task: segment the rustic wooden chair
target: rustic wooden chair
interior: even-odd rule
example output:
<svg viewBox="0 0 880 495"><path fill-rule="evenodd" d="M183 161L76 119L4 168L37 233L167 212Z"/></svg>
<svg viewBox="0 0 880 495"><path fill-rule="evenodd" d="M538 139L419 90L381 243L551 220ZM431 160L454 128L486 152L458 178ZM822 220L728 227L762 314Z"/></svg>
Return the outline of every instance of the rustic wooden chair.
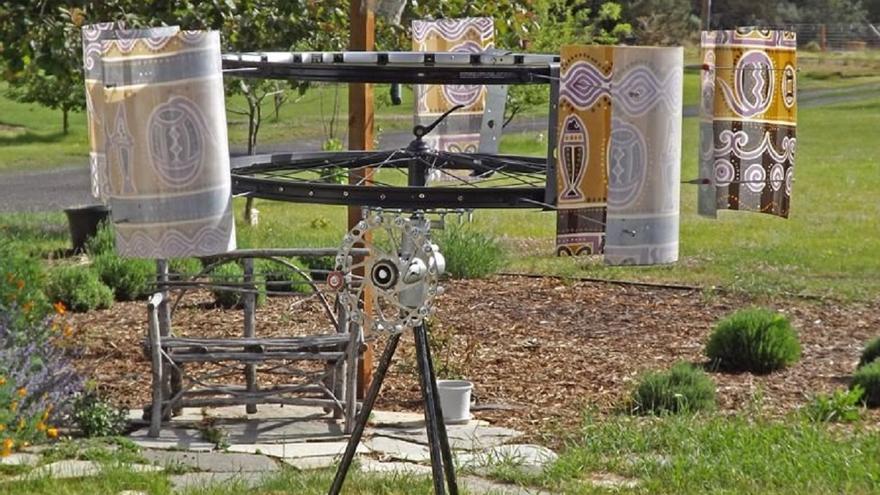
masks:
<svg viewBox="0 0 880 495"><path fill-rule="evenodd" d="M170 277L167 260L157 260L157 290L148 301L149 323L145 349L151 359L152 375L152 402L145 414L150 420L149 436L158 437L162 422L183 407L246 405L247 413L256 413L258 404L283 404L320 406L334 412L334 417L344 421L343 432L348 433L353 424L357 409L356 393L357 361L363 350L363 336L359 327L351 323L334 297L328 297L323 285L312 279L311 273L326 273L326 269L305 271L294 264L290 258L336 256L336 249L261 249L235 251L218 256L196 276L189 278ZM326 331L308 336L259 337L256 327L256 307L261 282L253 267L256 259L264 259L298 273L314 292L310 295L288 297L317 298L328 319ZM244 319L242 336L231 338L194 337L174 335L173 314L185 293L205 289L239 292ZM244 274L241 280L217 280L209 277L213 270L226 263L240 263ZM295 382L261 386L256 378L261 367L265 371ZM240 375L238 383L214 383L217 379ZM281 295L280 291L268 289L268 295ZM212 367L214 372L205 372L204 367ZM290 305L299 306L299 300Z"/></svg>

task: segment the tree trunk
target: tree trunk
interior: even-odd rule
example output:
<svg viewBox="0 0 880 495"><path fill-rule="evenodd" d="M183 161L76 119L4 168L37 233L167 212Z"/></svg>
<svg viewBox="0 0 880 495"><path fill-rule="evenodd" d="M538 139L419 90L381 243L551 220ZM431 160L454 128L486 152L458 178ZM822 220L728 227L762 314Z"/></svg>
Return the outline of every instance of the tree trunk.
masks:
<svg viewBox="0 0 880 495"><path fill-rule="evenodd" d="M69 108L64 107L66 108L62 108L63 120L63 134L66 135L69 133Z"/></svg>
<svg viewBox="0 0 880 495"><path fill-rule="evenodd" d="M260 123L262 117L261 112L260 100L254 95L249 92L245 96L248 103L249 112L248 116L249 120L248 137L248 147L247 151L249 155L255 154ZM253 197L247 197L244 214L245 223L249 225L255 225L256 216Z"/></svg>

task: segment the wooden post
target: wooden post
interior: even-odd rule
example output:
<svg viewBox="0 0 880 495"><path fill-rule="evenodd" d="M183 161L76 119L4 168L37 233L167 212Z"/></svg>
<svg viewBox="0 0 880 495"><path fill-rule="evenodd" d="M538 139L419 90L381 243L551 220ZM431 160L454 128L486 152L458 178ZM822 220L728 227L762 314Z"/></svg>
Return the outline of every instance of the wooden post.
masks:
<svg viewBox="0 0 880 495"><path fill-rule="evenodd" d="M159 437L162 419L162 409L164 397L163 388L164 383L163 362L161 355L161 350L160 323L157 306L162 299L161 294L151 298L148 308L148 336L150 348L152 383L152 400L150 418L150 424L148 436L154 438Z"/></svg>
<svg viewBox="0 0 880 495"><path fill-rule="evenodd" d="M157 272L157 285L161 288L162 300L157 309L159 331L161 337L169 337L171 334L171 307L169 304L170 295L167 287L170 277L169 266L169 261L165 259L156 260ZM175 396L182 390L183 384L183 378L180 369L173 367L168 363L163 363L163 383L162 387L164 400ZM180 413L183 408L179 406L175 406L169 412L170 415L176 415Z"/></svg>
<svg viewBox="0 0 880 495"><path fill-rule="evenodd" d="M711 8L712 0L702 0L701 19L701 29L705 31L711 30Z"/></svg>
<svg viewBox="0 0 880 495"><path fill-rule="evenodd" d="M351 83L349 90L348 149L353 150L370 150L373 146L373 96L371 84ZM351 33L349 49L353 51L373 51L375 43L375 23L374 14L363 6L363 0L350 0ZM362 398L372 378L373 352L372 346L367 346L358 367L358 397ZM362 218L362 208L351 205L348 209L348 228L353 228ZM349 183L358 183L372 176L372 170L353 171L349 176ZM370 296L365 293L365 311L369 311Z"/></svg>
<svg viewBox="0 0 880 495"><path fill-rule="evenodd" d="M243 279L245 291L243 295L244 317L244 338L255 338L255 315L257 299L254 265L254 258L244 258L243 263L244 278ZM252 364L245 364L245 376L247 392L252 393L258 391L256 372L256 365ZM256 403L246 403L246 414L253 414L257 412L257 407Z"/></svg>

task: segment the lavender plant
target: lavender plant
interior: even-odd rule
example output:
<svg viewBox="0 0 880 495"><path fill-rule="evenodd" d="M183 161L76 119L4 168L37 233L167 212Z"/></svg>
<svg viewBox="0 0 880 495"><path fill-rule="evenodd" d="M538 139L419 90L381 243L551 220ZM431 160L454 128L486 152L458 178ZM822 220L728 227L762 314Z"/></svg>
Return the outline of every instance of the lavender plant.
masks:
<svg viewBox="0 0 880 495"><path fill-rule="evenodd" d="M72 398L82 387L82 380L72 366L70 356L72 350L69 343L74 331L64 317L65 307L56 304L56 314L24 327L20 326L19 316L22 309L14 303L0 308L0 456L7 455L18 447L56 437L59 431L52 424L65 418Z"/></svg>

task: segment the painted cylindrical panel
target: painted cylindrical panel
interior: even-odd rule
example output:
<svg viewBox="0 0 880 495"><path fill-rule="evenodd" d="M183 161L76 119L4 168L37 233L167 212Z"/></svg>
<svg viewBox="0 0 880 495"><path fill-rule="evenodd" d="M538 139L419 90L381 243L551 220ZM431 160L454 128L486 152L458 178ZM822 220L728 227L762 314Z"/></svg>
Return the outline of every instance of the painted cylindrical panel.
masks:
<svg viewBox="0 0 880 495"><path fill-rule="evenodd" d="M711 187L701 187L700 212L711 214L709 204L714 194L716 209L747 210L785 217L789 215L796 149L797 89L796 34L788 31L737 29L737 30L702 32L702 45L704 54L712 53L712 65L708 67L715 77L704 77L703 90L712 96L711 137L706 122L701 137L701 147L708 158L701 161L701 174L709 174L708 157L711 149Z"/></svg>
<svg viewBox="0 0 880 495"><path fill-rule="evenodd" d="M682 104L683 49L679 47L664 48L650 47L615 47L613 60L612 89L613 106L610 142L608 150L608 187L605 262L612 265L649 265L675 262L678 258Z"/></svg>
<svg viewBox="0 0 880 495"><path fill-rule="evenodd" d="M104 91L101 57L102 41L112 39L129 39L147 37L162 37L172 35L180 30L175 26L141 29L125 29L123 23L113 22L86 25L82 29L83 59L86 96L86 111L90 149L89 156L91 195L102 202L106 203L109 195L108 186L109 177L107 169L105 142L106 131L103 117Z"/></svg>
<svg viewBox="0 0 880 495"><path fill-rule="evenodd" d="M714 46L703 43L701 47L701 58L702 64L700 76L699 130L698 165L699 182L698 187L698 214L713 218L717 216L717 206L716 189L714 179L714 128L713 124L714 114L715 82L715 57Z"/></svg>
<svg viewBox="0 0 880 495"><path fill-rule="evenodd" d="M103 118L106 129L106 152L109 175L108 190L117 251L124 256L147 258L164 258L218 254L235 248L235 234L232 210L229 158L219 40L219 33L182 31L169 36L102 41L102 67L104 86Z"/></svg>
<svg viewBox="0 0 880 495"><path fill-rule="evenodd" d="M557 221L556 252L561 255L599 254L603 252L608 182L607 152L610 141L612 106L611 90L614 47L604 46L568 45L561 48L561 76L557 140Z"/></svg>
<svg viewBox="0 0 880 495"><path fill-rule="evenodd" d="M445 85L418 85L414 87L416 124L428 124L456 105L465 106L446 118L442 124L424 140L431 146L441 151L462 152L477 152L480 139L480 130L485 103L486 88L481 85L455 84ZM480 53L494 46L494 22L492 18L481 17L473 18L429 20L414 20L412 24L413 51ZM435 178L443 181L442 175Z"/></svg>

